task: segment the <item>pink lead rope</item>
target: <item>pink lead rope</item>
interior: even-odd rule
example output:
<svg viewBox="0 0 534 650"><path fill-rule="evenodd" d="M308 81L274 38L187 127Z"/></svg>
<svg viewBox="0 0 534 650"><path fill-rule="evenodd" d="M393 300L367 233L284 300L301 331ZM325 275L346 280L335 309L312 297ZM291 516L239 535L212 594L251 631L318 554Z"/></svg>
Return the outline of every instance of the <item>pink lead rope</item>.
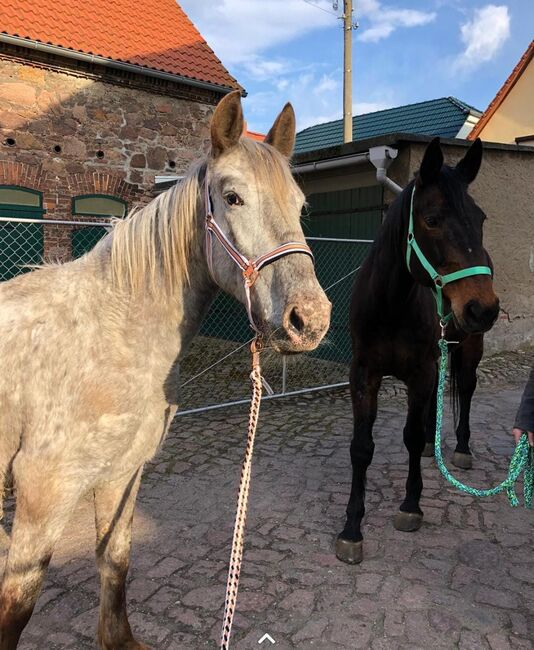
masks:
<svg viewBox="0 0 534 650"><path fill-rule="evenodd" d="M224 615L220 646L221 650L228 650L234 614L236 606L244 544L244 537L247 512L252 460L255 436L259 415L262 391L262 382L260 362L260 354L262 347L262 339L261 332L255 323L253 317L250 290L257 279L260 270L268 264L288 254L303 253L314 259L312 252L306 244L299 242L288 242L253 260L245 257L231 242L214 219L211 199L209 191L208 175L206 170L205 184L206 234L206 252L209 270L214 279L212 252L214 235L231 258L242 271L246 300L247 315L252 328L257 334L251 345L252 363L251 379L253 390L250 408L247 442L242 466L227 582Z"/></svg>

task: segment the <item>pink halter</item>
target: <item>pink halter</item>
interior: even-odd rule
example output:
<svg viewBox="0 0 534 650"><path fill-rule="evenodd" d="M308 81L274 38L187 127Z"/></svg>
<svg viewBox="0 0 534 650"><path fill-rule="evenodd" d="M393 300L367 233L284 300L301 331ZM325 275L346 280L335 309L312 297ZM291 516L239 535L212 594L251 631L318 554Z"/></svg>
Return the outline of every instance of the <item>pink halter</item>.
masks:
<svg viewBox="0 0 534 650"><path fill-rule="evenodd" d="M250 324L255 333L261 334L253 319L251 301L250 290L257 279L260 270L265 266L284 256L294 253L303 253L314 259L311 249L304 243L292 241L282 244L269 252L259 256L255 259L248 259L241 253L237 249L228 238L214 219L212 203L209 191L208 175L206 170L205 182L204 180L206 217L205 221L206 235L206 252L209 270L213 278L213 263L212 252L213 234L230 257L242 271L246 300L246 308Z"/></svg>

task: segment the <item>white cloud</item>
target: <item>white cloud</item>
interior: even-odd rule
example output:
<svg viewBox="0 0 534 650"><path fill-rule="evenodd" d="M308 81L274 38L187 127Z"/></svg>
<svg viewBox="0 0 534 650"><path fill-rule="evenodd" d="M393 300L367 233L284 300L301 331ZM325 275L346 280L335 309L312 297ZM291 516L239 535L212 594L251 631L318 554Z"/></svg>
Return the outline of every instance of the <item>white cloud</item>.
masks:
<svg viewBox="0 0 534 650"><path fill-rule="evenodd" d="M472 20L461 25L461 39L465 46L464 51L455 59L455 69L472 70L480 65L493 59L510 35L510 18L507 6L490 4L475 10Z"/></svg>
<svg viewBox="0 0 534 650"><path fill-rule="evenodd" d="M324 73L321 78L313 88L313 93L316 95L321 95L327 93L331 93L335 92L339 89L340 85L340 81Z"/></svg>
<svg viewBox="0 0 534 650"><path fill-rule="evenodd" d="M391 8L382 4L377 0L362 0L358 6L361 17L369 21L370 26L364 29L359 36L359 40L366 42L376 42L388 37L397 29L403 27L413 27L425 25L435 20L436 16L436 12L427 12L416 10Z"/></svg>
<svg viewBox="0 0 534 650"><path fill-rule="evenodd" d="M353 104L353 115L359 115L382 110L393 107L391 103L386 101L381 101L377 102L357 102Z"/></svg>
<svg viewBox="0 0 534 650"><path fill-rule="evenodd" d="M251 63L251 58L270 48L290 41L300 36L318 29L337 26L336 18L300 0L270 0L266 1L248 0L220 0L216 3L211 0L180 0L179 4L198 27L203 35L225 65L230 65ZM315 4L331 13L332 5L326 0L314 0Z"/></svg>

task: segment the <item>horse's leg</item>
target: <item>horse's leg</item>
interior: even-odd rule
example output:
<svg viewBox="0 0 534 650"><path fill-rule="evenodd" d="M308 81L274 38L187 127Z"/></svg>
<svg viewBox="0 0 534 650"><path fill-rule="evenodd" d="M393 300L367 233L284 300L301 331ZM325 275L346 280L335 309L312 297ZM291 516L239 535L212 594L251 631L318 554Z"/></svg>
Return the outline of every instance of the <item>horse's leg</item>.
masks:
<svg viewBox="0 0 534 650"><path fill-rule="evenodd" d="M428 414L425 426L425 446L422 455L424 457L433 457L435 454L435 440L436 420L437 398L437 382L436 382L430 401Z"/></svg>
<svg viewBox="0 0 534 650"><path fill-rule="evenodd" d="M408 532L419 530L423 520L423 514L419 506L423 485L421 471L421 455L425 445L425 430L429 408L436 379L436 367L433 363L421 369L411 377L407 383L408 389L408 415L403 434L404 443L409 453L409 470L406 485L406 496L394 520L394 525L397 530Z"/></svg>
<svg viewBox="0 0 534 650"><path fill-rule="evenodd" d="M100 485L94 490L97 539L96 554L101 583L100 610L98 630L98 640L100 648L104 650L140 650L146 647L134 639L127 617L126 602L126 580L129 564L131 541L131 528L136 499L142 471L142 466L133 475Z"/></svg>
<svg viewBox="0 0 534 650"><path fill-rule="evenodd" d="M365 489L366 471L372 460L374 449L372 430L377 411L377 396L382 377L378 374L374 373L367 367L359 366L354 360L351 367L350 381L354 420L354 432L350 450L353 473L351 491L346 513L347 517L345 527L338 537L336 543L336 555L341 561L352 564L361 562L363 557L363 537L361 531L361 522L365 512Z"/></svg>
<svg viewBox="0 0 534 650"><path fill-rule="evenodd" d="M459 401L459 419L456 431L457 443L452 462L457 467L469 470L472 466L472 457L469 445L470 435L470 411L472 398L477 384L477 368L483 354L483 334L470 336L461 347L455 350L453 354L458 356L456 382Z"/></svg>
<svg viewBox="0 0 534 650"><path fill-rule="evenodd" d="M21 634L32 614L55 545L80 495L79 482L66 480L64 472L52 468L50 464L27 457L21 451L14 462L14 476L17 494L17 504L10 545L0 592L0 650L13 650L17 645Z"/></svg>

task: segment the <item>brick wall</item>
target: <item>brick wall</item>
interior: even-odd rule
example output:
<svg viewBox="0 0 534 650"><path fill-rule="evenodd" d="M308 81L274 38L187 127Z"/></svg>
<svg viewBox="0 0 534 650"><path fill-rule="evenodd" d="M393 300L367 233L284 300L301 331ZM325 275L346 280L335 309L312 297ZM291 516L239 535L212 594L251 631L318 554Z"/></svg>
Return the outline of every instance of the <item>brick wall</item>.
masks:
<svg viewBox="0 0 534 650"><path fill-rule="evenodd" d="M18 185L43 192L45 218L78 221L91 221L89 217L74 217L71 211L71 197L82 194L107 194L125 200L130 208L147 202L153 197L155 174L182 173L207 149L209 117L220 96L177 84L163 83L136 75L124 74L9 47L3 45L0 49L0 184ZM51 225L45 228L45 257L64 260L70 257L71 228Z"/></svg>

